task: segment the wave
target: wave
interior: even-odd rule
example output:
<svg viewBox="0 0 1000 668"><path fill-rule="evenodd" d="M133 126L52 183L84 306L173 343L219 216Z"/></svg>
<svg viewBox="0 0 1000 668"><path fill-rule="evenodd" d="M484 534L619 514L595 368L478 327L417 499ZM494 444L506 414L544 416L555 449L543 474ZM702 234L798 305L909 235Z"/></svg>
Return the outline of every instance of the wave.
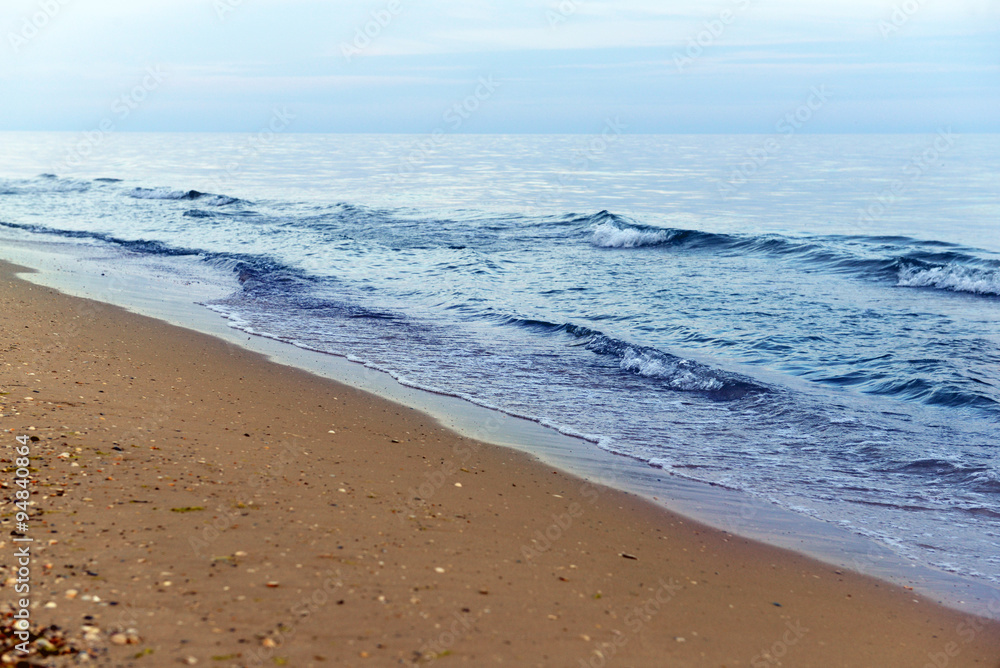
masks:
<svg viewBox="0 0 1000 668"><path fill-rule="evenodd" d="M650 231L633 228L621 228L608 223L603 223L594 229L592 243L597 246L607 248L631 248L657 245L668 242L670 238L670 233L664 230L656 231Z"/></svg>
<svg viewBox="0 0 1000 668"><path fill-rule="evenodd" d="M192 209L184 212L183 216L193 218L211 218L215 217L214 212L204 210L196 209Z"/></svg>
<svg viewBox="0 0 1000 668"><path fill-rule="evenodd" d="M195 255L201 255L200 251L170 246L160 241L140 239L136 240L126 240L104 233L89 231L65 230L46 227L41 225L12 223L0 221L0 226L36 233L45 234L76 239L89 239L113 244L137 253L174 256Z"/></svg>
<svg viewBox="0 0 1000 668"><path fill-rule="evenodd" d="M942 266L922 267L910 265L901 266L898 272L898 287L926 287L957 292L996 296L1000 295L1000 270L984 270L952 264Z"/></svg>
<svg viewBox="0 0 1000 668"><path fill-rule="evenodd" d="M581 225L587 230L591 244L600 248L633 249L637 252L659 252L672 250L692 252L709 252L720 255L761 255L778 258L831 273L855 275L860 278L892 283L899 287L921 287L986 296L1000 296L1000 262L984 258L982 252L947 242L915 239L903 236L875 237L836 235L793 237L776 234L727 234L688 229L652 227L606 210L589 216L573 216L569 221Z"/></svg>
<svg viewBox="0 0 1000 668"><path fill-rule="evenodd" d="M595 332L587 335L585 348L597 354L610 356L618 360L619 368L645 378L656 379L672 390L703 393L720 400L738 400L749 394L769 392L768 388L744 376L712 368L698 362L682 358L651 347L639 346Z"/></svg>
<svg viewBox="0 0 1000 668"><path fill-rule="evenodd" d="M582 226L589 231L591 244L603 248L619 248L626 249L667 245L712 246L724 245L731 236L686 229L666 228L644 225L625 216L604 210L587 216L571 215L567 222Z"/></svg>
<svg viewBox="0 0 1000 668"><path fill-rule="evenodd" d="M238 198L201 192L196 190L174 190L167 188L146 188L138 187L128 192L128 196L137 199L155 200L188 201L195 200L211 206L224 206L244 202Z"/></svg>
<svg viewBox="0 0 1000 668"><path fill-rule="evenodd" d="M261 215L253 211L241 210L233 212L229 212L205 209L191 209L181 214L187 218L210 219L225 219L237 217L245 219L252 217L256 217Z"/></svg>
<svg viewBox="0 0 1000 668"><path fill-rule="evenodd" d="M74 193L85 192L91 188L91 184L86 181L67 178L61 178L53 174L41 174L35 179L0 179L0 195L17 195L51 193Z"/></svg>
<svg viewBox="0 0 1000 668"><path fill-rule="evenodd" d="M612 358L616 361L620 370L645 378L657 381L671 390L701 393L718 400L736 400L751 394L769 393L770 388L746 376L713 368L698 362L686 359L652 347L639 345L611 337L597 330L571 323L558 324L539 320L511 317L502 320L501 324L535 330L548 335L568 335L574 339L571 345L581 346L595 354Z"/></svg>
<svg viewBox="0 0 1000 668"><path fill-rule="evenodd" d="M57 229L35 224L22 224L0 221L0 226L35 233L75 239L88 239L113 245L133 253L174 257L189 256L198 257L215 267L232 273L244 291L260 293L274 291L288 292L294 285L302 285L314 282L314 278L306 273L266 256L225 252L217 252L173 246L157 240L135 239L125 239L101 232Z"/></svg>

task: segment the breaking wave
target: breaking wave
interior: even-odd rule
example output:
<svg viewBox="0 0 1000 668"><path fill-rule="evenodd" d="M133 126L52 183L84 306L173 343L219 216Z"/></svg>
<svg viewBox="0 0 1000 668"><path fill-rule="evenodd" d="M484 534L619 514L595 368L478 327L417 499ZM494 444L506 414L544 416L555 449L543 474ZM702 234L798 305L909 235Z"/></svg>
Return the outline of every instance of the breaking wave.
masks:
<svg viewBox="0 0 1000 668"><path fill-rule="evenodd" d="M595 246L607 248L631 248L656 245L664 243L670 240L670 234L667 230L655 231L639 229L632 227L621 228L608 223L603 223L596 227L593 233L592 241Z"/></svg>
<svg viewBox="0 0 1000 668"><path fill-rule="evenodd" d="M652 347L639 345L611 337L597 330L570 323L559 324L538 320L510 317L502 320L502 324L533 330L546 335L572 337L571 345L580 346L595 354L613 359L620 370L653 380L671 390L702 393L716 400L737 400L749 394L770 393L770 388L748 377L732 372L720 370L695 361L686 359Z"/></svg>
<svg viewBox="0 0 1000 668"><path fill-rule="evenodd" d="M863 279L894 283L897 287L919 287L986 296L1000 296L1000 261L983 257L981 251L941 241L912 239L908 237L872 237L835 235L794 237L775 234L724 234L697 230L651 227L606 210L593 215L572 217L571 222L585 226L593 246L611 249L640 249L635 252L708 252L720 255L765 255L835 274L852 274Z"/></svg>
<svg viewBox="0 0 1000 668"><path fill-rule="evenodd" d="M982 295L1000 295L1000 270L986 270L956 265L925 267L907 265L899 268L897 285L901 287L923 287Z"/></svg>

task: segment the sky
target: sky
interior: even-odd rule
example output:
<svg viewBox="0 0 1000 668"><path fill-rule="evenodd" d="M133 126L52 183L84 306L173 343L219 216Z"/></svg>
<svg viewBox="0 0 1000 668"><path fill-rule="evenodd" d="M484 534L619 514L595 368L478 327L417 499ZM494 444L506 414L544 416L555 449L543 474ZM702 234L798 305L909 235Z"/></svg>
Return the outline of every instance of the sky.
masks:
<svg viewBox="0 0 1000 668"><path fill-rule="evenodd" d="M373 0L4 0L0 9L0 130L87 130L253 132L275 124L295 132L478 133L595 133L612 123L629 133L934 132L947 127L961 133L1000 132L1000 3L996 0L707 0L688 2L641 0Z"/></svg>

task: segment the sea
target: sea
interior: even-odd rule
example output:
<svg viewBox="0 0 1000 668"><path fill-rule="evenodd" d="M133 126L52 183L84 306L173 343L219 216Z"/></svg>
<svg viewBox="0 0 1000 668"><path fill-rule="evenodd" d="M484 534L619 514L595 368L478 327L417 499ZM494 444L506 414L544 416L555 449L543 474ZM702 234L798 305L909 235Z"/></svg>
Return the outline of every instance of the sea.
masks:
<svg viewBox="0 0 1000 668"><path fill-rule="evenodd" d="M665 477L723 488L837 527L887 548L903 560L993 586L1000 585L1000 135L961 135L948 128L926 135L627 135L610 122L590 135L409 135L0 133L0 247L62 248L91 270L125 283L140 275L152 285L181 286L191 303L237 330L389 373L397 382L536 422L663 473Z"/></svg>

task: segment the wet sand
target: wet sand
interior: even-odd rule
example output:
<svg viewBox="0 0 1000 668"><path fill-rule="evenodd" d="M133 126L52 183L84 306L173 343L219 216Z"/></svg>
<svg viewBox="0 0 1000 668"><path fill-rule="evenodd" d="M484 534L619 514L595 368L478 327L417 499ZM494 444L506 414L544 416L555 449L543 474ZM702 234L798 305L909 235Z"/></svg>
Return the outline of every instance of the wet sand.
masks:
<svg viewBox="0 0 1000 668"><path fill-rule="evenodd" d="M411 409L268 360L223 341L14 279L10 265L0 265L0 371L5 499L0 550L5 605L18 602L15 544L16 436L29 436L33 503L25 536L31 539L31 621L35 630L57 624L66 637L48 630L54 649L90 650L97 665L324 666L472 665L551 666L1000 666L1000 624L948 610L910 591L697 524L629 494L599 487L550 468L525 454L463 438ZM76 665L69 655L31 659L39 665Z"/></svg>

